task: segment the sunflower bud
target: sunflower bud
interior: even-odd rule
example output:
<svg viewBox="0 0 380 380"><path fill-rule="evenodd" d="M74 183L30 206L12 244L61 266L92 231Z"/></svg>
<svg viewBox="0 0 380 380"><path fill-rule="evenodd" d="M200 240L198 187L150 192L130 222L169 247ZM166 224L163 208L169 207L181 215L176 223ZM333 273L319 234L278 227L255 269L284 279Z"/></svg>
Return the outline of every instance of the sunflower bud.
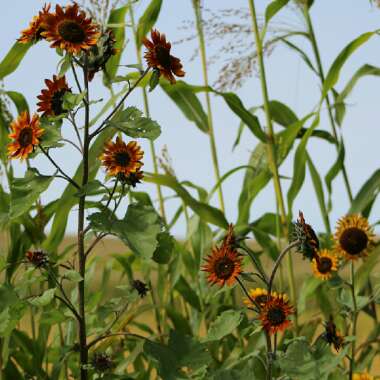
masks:
<svg viewBox="0 0 380 380"><path fill-rule="evenodd" d="M108 354L104 353L95 353L92 360L92 364L94 368L97 372L102 372L100 373L106 372L112 369L114 365L112 359Z"/></svg>
<svg viewBox="0 0 380 380"><path fill-rule="evenodd" d="M37 268L44 268L48 265L49 261L47 253L41 250L37 250L33 251L27 251L26 254L26 260Z"/></svg>

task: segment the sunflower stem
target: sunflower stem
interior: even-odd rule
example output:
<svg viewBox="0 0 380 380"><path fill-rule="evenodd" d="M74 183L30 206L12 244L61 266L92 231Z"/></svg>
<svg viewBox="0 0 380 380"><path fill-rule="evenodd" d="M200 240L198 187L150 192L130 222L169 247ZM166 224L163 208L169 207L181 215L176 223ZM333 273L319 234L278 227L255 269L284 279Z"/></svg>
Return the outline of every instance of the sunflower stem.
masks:
<svg viewBox="0 0 380 380"><path fill-rule="evenodd" d="M207 64L206 51L202 20L200 0L192 0L195 15L197 32L198 36L204 82L204 85L207 89L209 86ZM219 167L217 150L214 130L212 112L211 101L209 92L206 89L205 95L207 108L208 126L208 130L212 159L216 181L220 184L220 171ZM225 211L224 199L223 197L222 184L218 188L218 193L219 197L220 207L223 212Z"/></svg>
<svg viewBox="0 0 380 380"><path fill-rule="evenodd" d="M355 273L354 262L355 261L351 260L351 282L350 287L352 295L353 304L352 319L352 335L354 338L352 342L351 349L351 356L349 370L349 380L353 380L353 375L355 368L355 363L356 345L356 341L357 319L358 313L357 308L357 304L355 290Z"/></svg>
<svg viewBox="0 0 380 380"><path fill-rule="evenodd" d="M131 21L131 25L134 37L135 43L135 47L138 65L142 65L141 50L137 44L136 38L137 34L135 21L134 16L133 5L131 1L129 1L129 12ZM165 224L167 221L163 196L161 187L158 183L156 186L159 203L160 210L160 214ZM153 141L149 140L151 154L152 158L153 168L154 174L158 174L158 162L156 153L155 149L155 145ZM142 87L142 92L144 108L145 115L150 118L150 110L148 97L147 92L145 87Z"/></svg>
<svg viewBox="0 0 380 380"><path fill-rule="evenodd" d="M266 120L268 141L267 144L267 155L270 168L273 176L273 180L277 203L279 208L282 231L283 238L287 238L288 233L287 226L287 216L283 194L277 164L274 129L270 112L268 92L263 54L263 47L258 25L255 4L254 0L248 0L251 15L253 32L256 46L256 50L259 67L260 80ZM287 266L289 281L291 299L295 304L297 299L295 280L293 268L292 258L289 254L287 258ZM298 332L298 319L297 312L295 312L295 328L297 334Z"/></svg>

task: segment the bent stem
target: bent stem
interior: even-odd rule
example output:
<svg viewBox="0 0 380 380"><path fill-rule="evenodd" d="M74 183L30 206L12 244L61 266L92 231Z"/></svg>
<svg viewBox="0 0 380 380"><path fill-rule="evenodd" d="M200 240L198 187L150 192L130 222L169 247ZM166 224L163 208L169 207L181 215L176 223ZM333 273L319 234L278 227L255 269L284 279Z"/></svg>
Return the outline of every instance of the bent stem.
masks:
<svg viewBox="0 0 380 380"><path fill-rule="evenodd" d="M199 41L199 45L201 58L203 75L204 79L204 85L207 89L209 85L208 78L206 51L205 42L203 30L200 0L192 0L195 15L197 32ZM220 183L220 171L219 167L216 143L213 123L212 110L210 96L208 90L205 93L207 109L208 125L208 131L212 158L215 176L217 183ZM218 188L218 192L220 205L221 210L224 212L225 208L222 188L221 184Z"/></svg>
<svg viewBox="0 0 380 380"><path fill-rule="evenodd" d="M352 335L354 338L352 342L351 351L350 365L349 370L349 380L353 380L353 374L355 369L355 365L356 343L356 338L357 322L357 318L358 314L356 297L355 290L355 276L354 263L355 262L351 261L351 282L350 287L352 295L353 304L352 321Z"/></svg>
<svg viewBox="0 0 380 380"><path fill-rule="evenodd" d="M263 47L258 25L254 0L248 0L252 21L253 32L255 40L257 56L259 67L260 80L266 120L266 124L268 129L267 134L268 139L267 146L267 155L270 168L272 173L276 198L280 213L280 218L282 230L282 235L286 238L288 234L287 227L287 214L285 208L285 204L278 169L276 155L275 138L271 115L270 113L268 92L266 78L264 61L263 56ZM291 256L288 256L287 261L287 266L289 279L290 293L292 301L295 302L297 298L293 265ZM298 320L297 313L295 313L295 324L296 332L298 332Z"/></svg>
<svg viewBox="0 0 380 380"><path fill-rule="evenodd" d="M135 46L138 65L142 65L141 52L137 44L136 38L137 34L135 22L134 17L133 5L131 1L129 3L129 12L131 20L131 25L135 41ZM163 196L161 186L158 184L156 185L158 197L161 217L166 225L166 215ZM154 174L158 174L158 165L154 142L149 140L153 166L153 170ZM144 111L147 117L150 117L150 113L147 92L145 87L142 87L142 91L144 107Z"/></svg>

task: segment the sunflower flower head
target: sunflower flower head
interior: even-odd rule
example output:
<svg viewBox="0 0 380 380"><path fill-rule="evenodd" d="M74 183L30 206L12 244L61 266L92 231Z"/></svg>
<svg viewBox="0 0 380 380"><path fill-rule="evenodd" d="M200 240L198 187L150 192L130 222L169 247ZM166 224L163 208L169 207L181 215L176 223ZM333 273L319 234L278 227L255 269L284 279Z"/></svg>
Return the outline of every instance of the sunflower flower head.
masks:
<svg viewBox="0 0 380 380"><path fill-rule="evenodd" d="M298 251L303 254L303 256L311 261L314 257L319 249L319 240L315 232L311 226L305 222L304 215L300 210L299 217L293 225L293 232L291 236L291 241L299 241L298 247Z"/></svg>
<svg viewBox="0 0 380 380"><path fill-rule="evenodd" d="M43 268L47 266L49 262L48 254L45 252L41 250L37 250L33 251L27 251L25 255L26 258L28 262L37 268Z"/></svg>
<svg viewBox="0 0 380 380"><path fill-rule="evenodd" d="M47 88L41 90L41 94L37 98L40 100L37 104L39 108L36 110L43 113L42 116L58 116L64 113L63 104L64 95L68 92L72 92L71 91L67 84L65 76L60 78L55 75L54 74L52 80L46 79L45 82Z"/></svg>
<svg viewBox="0 0 380 380"><path fill-rule="evenodd" d="M55 13L46 18L46 30L41 34L47 41L51 42L51 47L63 49L72 54L79 54L81 51L89 49L97 43L100 34L98 30L98 26L92 22L92 19L87 17L84 11L79 8L78 4L74 2L73 4L62 8L61 6L57 4Z"/></svg>
<svg viewBox="0 0 380 380"><path fill-rule="evenodd" d="M18 118L11 123L10 127L12 131L9 135L9 138L13 140L12 142L8 144L8 157L13 158L25 159L34 151L34 147L39 144L39 139L44 131L40 126L40 120L38 115L34 114L31 119L28 112L24 110L24 112L20 114Z"/></svg>
<svg viewBox="0 0 380 380"><path fill-rule="evenodd" d="M144 165L141 161L143 157L144 153L136 141L130 141L127 145L122 139L117 137L115 142L109 141L105 146L103 153L100 158L104 167L105 167L109 176L124 176L124 178L128 178L133 172L136 177L141 176L140 168Z"/></svg>
<svg viewBox="0 0 380 380"><path fill-rule="evenodd" d="M92 365L97 372L102 373L109 371L114 367L114 364L112 359L111 356L105 353L95 353L92 359Z"/></svg>
<svg viewBox="0 0 380 380"><path fill-rule="evenodd" d="M344 342L344 338L343 337L337 329L332 317L331 315L329 319L329 320L324 323L325 330L323 334L322 333L322 338L330 345L332 345L337 352L342 348Z"/></svg>
<svg viewBox="0 0 380 380"><path fill-rule="evenodd" d="M242 258L238 252L231 243L232 235L232 229L229 229L229 233L228 233L219 247L214 247L210 255L205 260L206 262L202 268L202 270L208 273L207 279L210 284L216 284L223 286L226 284L230 286L235 282L238 275L242 273Z"/></svg>
<svg viewBox="0 0 380 380"><path fill-rule="evenodd" d="M317 253L314 257L312 261L312 266L314 275L322 280L329 280L338 269L338 259L336 255L325 248Z"/></svg>
<svg viewBox="0 0 380 380"><path fill-rule="evenodd" d="M25 44L30 42L35 43L43 39L42 33L47 30L47 17L51 16L50 9L50 4L45 4L43 8L36 17L34 16L28 27L21 32L21 36L18 40L18 42Z"/></svg>
<svg viewBox="0 0 380 380"><path fill-rule="evenodd" d="M254 306L258 305L262 307L267 303L268 299L268 292L266 289L260 288L254 288L256 289L252 289L248 290L249 298L244 299L244 303L248 306ZM273 296L276 293L272 293Z"/></svg>
<svg viewBox="0 0 380 380"><path fill-rule="evenodd" d="M263 328L270 334L274 334L279 331L283 331L288 328L291 324L289 317L290 315L294 314L294 309L290 303L288 298L286 294L271 293L267 300L261 307L259 314L259 318L261 321Z"/></svg>
<svg viewBox="0 0 380 380"><path fill-rule="evenodd" d="M151 40L144 38L143 43L147 49L147 50L144 56L149 67L154 69L160 73L158 74L163 76L172 84L177 83L174 75L178 77L184 77L185 75L180 59L170 55L171 43L166 41L166 36L158 31L153 29L151 32Z"/></svg>
<svg viewBox="0 0 380 380"><path fill-rule="evenodd" d="M366 372L364 373L354 373L353 376L353 380L374 380L374 376L371 375Z"/></svg>
<svg viewBox="0 0 380 380"><path fill-rule="evenodd" d="M334 238L336 251L347 259L350 260L355 260L366 257L368 255L368 251L373 241L374 237L373 231L369 224L367 219L359 215L349 215L342 218L338 221Z"/></svg>

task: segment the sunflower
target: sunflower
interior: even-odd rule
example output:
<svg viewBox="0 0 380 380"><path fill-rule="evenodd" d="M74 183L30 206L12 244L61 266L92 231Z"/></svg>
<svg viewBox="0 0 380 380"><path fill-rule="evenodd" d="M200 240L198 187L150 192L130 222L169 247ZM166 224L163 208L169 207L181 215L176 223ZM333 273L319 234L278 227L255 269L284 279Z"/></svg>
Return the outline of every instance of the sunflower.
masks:
<svg viewBox="0 0 380 380"><path fill-rule="evenodd" d="M158 70L160 75L162 75L173 84L177 82L173 75L175 75L178 77L184 77L185 73L182 68L183 67L179 59L171 55L170 54L171 47L171 43L167 42L166 39L165 34L161 34L156 30L151 30L151 37L152 41L146 38L143 39L143 43L148 50L146 52L144 56L147 62L148 66L157 70Z"/></svg>
<svg viewBox="0 0 380 380"><path fill-rule="evenodd" d="M110 141L105 144L105 148L100 158L102 161L102 165L106 167L109 176L119 176L123 175L127 178L133 173L137 173L134 175L139 175L139 170L143 164L140 160L143 158L144 153L136 141L132 141L127 144L123 142L121 138L117 137L115 142Z"/></svg>
<svg viewBox="0 0 380 380"><path fill-rule="evenodd" d="M336 272L338 269L338 260L337 256L333 253L326 249L322 249L319 253L315 255L314 259L312 261L313 272L316 277L322 280L329 280L333 276L333 272Z"/></svg>
<svg viewBox="0 0 380 380"><path fill-rule="evenodd" d="M18 158L23 159L27 158L30 153L33 152L35 146L39 144L39 137L43 134L44 130L39 127L40 123L38 114L34 114L31 120L28 112L24 111L18 118L11 123L11 127L12 133L9 134L9 138L14 140L8 145L8 156L11 158Z"/></svg>
<svg viewBox="0 0 380 380"><path fill-rule="evenodd" d="M365 257L368 253L368 249L373 241L374 235L371 227L370 227L367 219L359 215L349 215L339 219L334 237L335 241L335 248L338 253L345 256L349 260L356 260L361 257Z"/></svg>
<svg viewBox="0 0 380 380"><path fill-rule="evenodd" d="M37 250L33 251L27 251L25 255L28 262L38 268L46 267L49 263L49 259L47 253L41 250Z"/></svg>
<svg viewBox="0 0 380 380"><path fill-rule="evenodd" d="M33 43L37 42L43 38L42 33L47 30L47 26L46 19L51 15L50 10L50 4L45 4L42 10L38 15L33 17L32 21L30 23L28 28L21 31L21 36L17 41L24 44L32 42Z"/></svg>
<svg viewBox="0 0 380 380"><path fill-rule="evenodd" d="M91 46L95 46L100 35L97 25L92 23L92 18L87 18L84 11L80 10L78 4L74 3L63 8L59 5L56 5L56 13L47 17L47 30L42 33L42 36L52 43L51 48L61 48L72 54L77 54L84 50L88 50Z"/></svg>
<svg viewBox="0 0 380 380"><path fill-rule="evenodd" d="M342 347L344 342L344 339L340 332L338 331L334 322L332 316L330 316L329 321L324 322L325 331L322 335L322 337L328 344L333 345L334 349L338 352Z"/></svg>
<svg viewBox="0 0 380 380"><path fill-rule="evenodd" d="M135 188L138 183L140 183L144 176L143 171L142 171L139 169L135 171L137 172L132 172L127 176L123 173L119 173L118 176L118 178L122 184L125 184L134 188Z"/></svg>
<svg viewBox="0 0 380 380"><path fill-rule="evenodd" d="M47 89L43 89L40 94L37 98L41 101L37 103L38 107L37 112L43 112L43 116L58 116L65 112L63 108L63 97L66 92L70 92L65 76L59 78L54 74L52 80L46 79L45 82Z"/></svg>
<svg viewBox="0 0 380 380"><path fill-rule="evenodd" d="M251 306L252 305L252 301L254 301L255 306L258 305L261 307L265 305L268 300L268 292L266 289L260 288L256 288L254 289L250 289L248 292L250 298L245 298L244 302L247 306ZM272 293L272 296L276 294L277 293Z"/></svg>
<svg viewBox="0 0 380 380"><path fill-rule="evenodd" d="M353 375L353 380L374 380L374 376L371 375L367 373L356 373L354 374Z"/></svg>
<svg viewBox="0 0 380 380"><path fill-rule="evenodd" d="M288 318L294 311L293 307L290 305L289 300L286 294L281 294L271 293L270 297L262 306L260 310L259 317L261 321L263 328L270 334L274 334L279 331L283 331L290 326L291 322Z"/></svg>
<svg viewBox="0 0 380 380"><path fill-rule="evenodd" d="M229 244L230 240L229 234L227 235L222 244L218 247L214 247L210 255L205 259L206 263L202 268L203 271L208 272L208 280L210 284L218 284L222 286L226 284L231 286L235 281L236 277L242 272L241 265L242 267L242 259L238 252Z"/></svg>

